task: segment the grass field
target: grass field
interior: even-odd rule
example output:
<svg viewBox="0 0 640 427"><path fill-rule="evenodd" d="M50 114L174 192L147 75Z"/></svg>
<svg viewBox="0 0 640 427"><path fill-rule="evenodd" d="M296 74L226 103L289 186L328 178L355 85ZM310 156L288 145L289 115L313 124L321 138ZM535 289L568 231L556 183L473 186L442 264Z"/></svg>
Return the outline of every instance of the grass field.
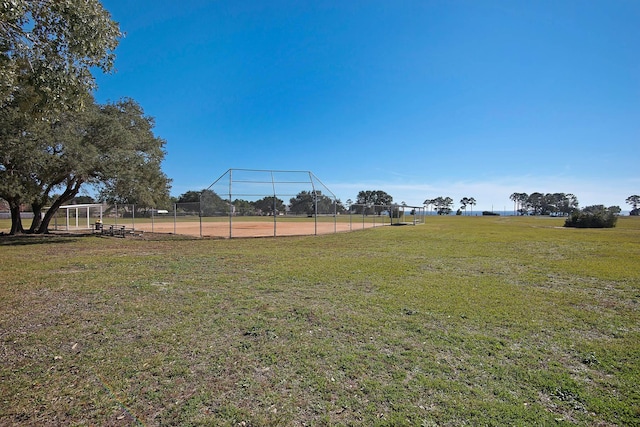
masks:
<svg viewBox="0 0 640 427"><path fill-rule="evenodd" d="M178 237L115 238L50 236L0 237L0 425L218 425L241 426L282 425L407 425L428 426L489 425L640 425L640 220L621 217L615 229L583 230L561 228L563 219L500 217L433 217L417 227L386 227L332 235L270 239L209 240Z"/></svg>

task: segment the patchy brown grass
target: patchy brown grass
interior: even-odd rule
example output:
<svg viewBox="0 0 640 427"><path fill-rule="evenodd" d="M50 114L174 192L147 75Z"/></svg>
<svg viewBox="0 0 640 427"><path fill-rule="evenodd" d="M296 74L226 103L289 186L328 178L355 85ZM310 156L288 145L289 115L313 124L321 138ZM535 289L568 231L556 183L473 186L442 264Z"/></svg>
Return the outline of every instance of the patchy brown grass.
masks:
<svg viewBox="0 0 640 427"><path fill-rule="evenodd" d="M639 414L640 282L640 222L623 217L614 230L566 230L554 219L433 217L423 226L382 228L355 233L274 239L206 240L147 236L143 239L58 236L0 238L0 356L3 361L0 371L0 424L7 425L362 425L563 424L594 425L638 425Z"/></svg>

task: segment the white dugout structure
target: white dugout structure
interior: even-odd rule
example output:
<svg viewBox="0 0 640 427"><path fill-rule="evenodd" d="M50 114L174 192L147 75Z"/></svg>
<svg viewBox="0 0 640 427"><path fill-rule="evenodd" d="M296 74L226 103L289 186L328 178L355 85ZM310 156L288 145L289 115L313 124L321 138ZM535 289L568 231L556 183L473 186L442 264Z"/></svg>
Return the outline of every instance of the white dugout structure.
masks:
<svg viewBox="0 0 640 427"><path fill-rule="evenodd" d="M92 229L91 221L102 220L103 216L103 204L76 204L74 205L66 205L60 206L59 211L64 212L65 225L58 224L58 215L54 216L53 220L55 229L62 227L67 231L74 230Z"/></svg>

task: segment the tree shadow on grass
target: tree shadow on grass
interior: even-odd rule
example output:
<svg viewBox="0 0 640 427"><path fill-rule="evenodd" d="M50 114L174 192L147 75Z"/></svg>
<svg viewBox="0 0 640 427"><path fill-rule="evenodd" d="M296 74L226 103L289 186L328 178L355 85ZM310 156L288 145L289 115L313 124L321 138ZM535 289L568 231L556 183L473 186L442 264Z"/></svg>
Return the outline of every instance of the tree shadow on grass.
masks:
<svg viewBox="0 0 640 427"><path fill-rule="evenodd" d="M69 233L63 234L22 234L12 235L0 233L0 246L17 246L30 245L49 244L72 243L76 242L80 239L93 235L91 234L73 234Z"/></svg>

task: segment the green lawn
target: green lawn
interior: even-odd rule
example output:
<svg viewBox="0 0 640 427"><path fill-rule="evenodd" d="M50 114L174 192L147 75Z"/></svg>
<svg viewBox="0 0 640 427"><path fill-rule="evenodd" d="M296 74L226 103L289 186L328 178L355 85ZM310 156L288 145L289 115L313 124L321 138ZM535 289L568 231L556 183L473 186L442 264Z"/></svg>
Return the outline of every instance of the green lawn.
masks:
<svg viewBox="0 0 640 427"><path fill-rule="evenodd" d="M640 219L622 217L615 229L563 229L563 219L500 217L429 217L423 226L391 227L312 237L212 240L175 237L155 238L58 237L54 236L0 237L0 379L0 425L418 425L430 426L487 425L640 425Z"/></svg>

